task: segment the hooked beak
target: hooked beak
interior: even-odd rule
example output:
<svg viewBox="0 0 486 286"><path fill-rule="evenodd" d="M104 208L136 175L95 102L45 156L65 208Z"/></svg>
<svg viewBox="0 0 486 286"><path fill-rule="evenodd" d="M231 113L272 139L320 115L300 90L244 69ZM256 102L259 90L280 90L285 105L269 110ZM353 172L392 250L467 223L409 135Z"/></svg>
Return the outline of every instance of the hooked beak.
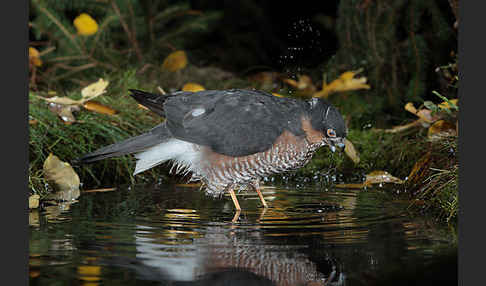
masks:
<svg viewBox="0 0 486 286"><path fill-rule="evenodd" d="M341 150L339 151L343 151L345 147L344 138L338 138L340 139L330 140L329 139L329 144L330 150L334 153L336 151L336 147L337 147Z"/></svg>

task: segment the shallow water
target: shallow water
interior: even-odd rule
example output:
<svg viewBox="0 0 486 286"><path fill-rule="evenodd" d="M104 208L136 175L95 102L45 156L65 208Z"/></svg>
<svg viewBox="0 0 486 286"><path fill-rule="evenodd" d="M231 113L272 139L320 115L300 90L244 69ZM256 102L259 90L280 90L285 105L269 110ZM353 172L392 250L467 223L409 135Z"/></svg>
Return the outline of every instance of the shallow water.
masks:
<svg viewBox="0 0 486 286"><path fill-rule="evenodd" d="M60 211L58 207L52 207L42 212L30 212L30 226L29 265L30 285L220 285L240 279L241 283L224 285L428 285L435 283L457 285L457 261L454 232L423 217L412 218L404 212L399 202L391 203L386 192L380 189L356 190L337 190L314 187L293 189L269 187L264 189L263 193L270 207L266 210L262 208L255 192L242 192L237 195L243 209L236 223L230 223L235 215L230 197L215 199L207 197L195 187L168 185L162 186L134 186L109 192L83 193L77 202Z"/></svg>

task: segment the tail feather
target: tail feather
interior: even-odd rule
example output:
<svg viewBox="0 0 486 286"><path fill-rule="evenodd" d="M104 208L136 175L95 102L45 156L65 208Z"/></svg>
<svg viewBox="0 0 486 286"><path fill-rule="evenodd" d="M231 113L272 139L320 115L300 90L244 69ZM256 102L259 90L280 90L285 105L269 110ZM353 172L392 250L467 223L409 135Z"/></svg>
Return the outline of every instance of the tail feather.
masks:
<svg viewBox="0 0 486 286"><path fill-rule="evenodd" d="M138 103L150 109L150 110L163 117L165 117L165 113L163 109L163 105L165 101L169 96L170 95L158 95L139 90L131 89L128 90L131 92L130 96L135 99Z"/></svg>
<svg viewBox="0 0 486 286"><path fill-rule="evenodd" d="M162 123L154 128L148 132L135 137L129 138L121 142L115 143L97 150L91 153L87 154L76 160L76 163L89 163L108 158L112 157L141 152L151 147L161 143L168 140L171 136L164 123Z"/></svg>

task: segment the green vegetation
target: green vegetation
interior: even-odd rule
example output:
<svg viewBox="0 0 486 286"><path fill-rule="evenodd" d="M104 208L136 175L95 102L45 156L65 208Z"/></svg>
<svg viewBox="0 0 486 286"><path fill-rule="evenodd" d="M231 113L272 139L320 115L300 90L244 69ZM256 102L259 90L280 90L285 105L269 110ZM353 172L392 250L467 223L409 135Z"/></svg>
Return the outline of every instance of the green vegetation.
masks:
<svg viewBox="0 0 486 286"><path fill-rule="evenodd" d="M55 153L62 161L70 162L84 154L99 148L141 133L160 122L160 118L138 107L136 102L127 95L127 89L138 85L134 72L129 71L116 74L107 79L111 82L107 94L98 97L97 101L113 108L119 112L115 115L107 115L81 110L75 113L77 122L69 125L64 123L55 113L49 110L48 103L35 96L44 94L37 92L31 92L29 96L29 119L37 123L30 124L29 157L29 184L33 191L40 194L45 193L45 183L42 174L42 166L49 153ZM128 183L134 181L132 174L133 162L128 157L116 158L116 164L111 159L99 164L75 169L84 183L94 182L99 185L112 184L113 182ZM79 91L73 91L67 95L75 98ZM148 176L154 175L150 171Z"/></svg>
<svg viewBox="0 0 486 286"><path fill-rule="evenodd" d="M213 53L215 32L222 28L225 41L247 42L251 34L236 35L225 28L222 9L195 10L189 1L70 1L32 0L29 25L31 33L30 70L29 116L30 122L29 159L29 191L43 196L51 191L43 177L42 166L49 153L55 153L62 161L71 162L83 154L146 131L164 119L140 107L126 94L130 87L159 93L158 86L168 92L179 90L188 82L198 83L208 89L257 88L287 96L299 96L304 93L282 82L282 78L291 77L282 73L249 73L260 69L254 65L237 72L226 69L235 57L248 58L248 62L259 62L254 49L262 48L257 41L229 52L223 47ZM438 107L439 102L457 99L457 62L454 29L448 22L444 7L437 1L359 1L347 0L339 2L337 15L330 28L338 39L340 48L328 59L311 70L306 70L317 88L323 79L329 82L339 77L341 73L361 68L372 89L334 94L328 98L345 115L349 130L349 139L359 153L360 161L357 165L343 153L331 153L328 148L322 148L304 168L285 176L285 181L331 183L331 177L338 174L337 182L360 182L367 173L376 170L384 170L403 180L416 170L412 180L397 188L414 200L411 209L432 211L449 222L458 216L458 187L457 136L429 141L428 129L417 126L404 131L391 133L384 130L417 118L403 109L408 101L424 107L453 124L457 121L457 108L445 111ZM74 166L85 188L112 186L116 184L150 182L167 175L168 169L165 164L133 178L134 161L129 155L82 166ZM80 89L102 77L110 82L106 93L95 100L118 111L117 115L105 115L81 108L75 113L76 123L66 124L38 97L63 96L79 99ZM162 69L163 60L175 50L187 52L188 64L176 71ZM73 23L81 13L86 13L96 21L77 28ZM253 53L235 54L251 47ZM282 176L275 176L276 181L284 180ZM452 55L453 63L445 65Z"/></svg>

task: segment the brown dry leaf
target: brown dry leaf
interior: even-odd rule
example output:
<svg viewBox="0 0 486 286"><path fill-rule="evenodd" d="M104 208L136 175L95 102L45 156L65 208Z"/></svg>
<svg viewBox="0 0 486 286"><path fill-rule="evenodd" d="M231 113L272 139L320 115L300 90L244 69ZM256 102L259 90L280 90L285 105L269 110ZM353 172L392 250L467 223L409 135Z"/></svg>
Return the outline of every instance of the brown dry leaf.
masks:
<svg viewBox="0 0 486 286"><path fill-rule="evenodd" d="M354 146L350 140L346 139L345 140L345 148L344 150L347 156L352 159L352 161L356 164L358 164L360 162L360 158L358 153L354 147Z"/></svg>
<svg viewBox="0 0 486 286"><path fill-rule="evenodd" d="M79 189L80 181L79 177L70 164L62 161L56 156L51 153L45 161L43 165L44 176L47 181L51 182L57 191L53 196L53 199L59 200L70 201L75 199L79 197L80 193Z"/></svg>
<svg viewBox="0 0 486 286"><path fill-rule="evenodd" d="M370 89L370 87L367 83L366 85L367 79L366 77L357 78L353 78L361 71L360 70L356 71L350 71L342 73L339 78L333 81L329 85L323 82L323 86L322 90L314 94L313 97L320 97L327 98L331 94L337 92L349 91L363 89Z"/></svg>
<svg viewBox="0 0 486 286"><path fill-rule="evenodd" d="M389 183L402 184L405 182L404 181L389 174L388 172L380 170L376 170L378 171L373 171L367 175L366 176L366 182L370 184Z"/></svg>
<svg viewBox="0 0 486 286"><path fill-rule="evenodd" d="M40 196L38 194L34 194L34 195L29 196L29 209L31 209L38 208L39 206L39 202Z"/></svg>
<svg viewBox="0 0 486 286"><path fill-rule="evenodd" d="M431 141L435 141L446 138L447 137L457 136L456 127L456 125L444 120L438 120L429 127L428 132L428 139Z"/></svg>
<svg viewBox="0 0 486 286"><path fill-rule="evenodd" d="M29 119L29 125L36 125L38 122L36 119Z"/></svg>
<svg viewBox="0 0 486 286"><path fill-rule="evenodd" d="M182 69L186 66L188 62L186 54L184 51L180 50L181 51L177 51L173 52L166 57L163 62L162 67L162 68L171 72L174 72L178 70Z"/></svg>
<svg viewBox="0 0 486 286"><path fill-rule="evenodd" d="M112 115L116 114L118 112L117 111L113 109L98 102L94 101L88 101L83 104L83 107L88 110L103 114Z"/></svg>
<svg viewBox="0 0 486 286"><path fill-rule="evenodd" d="M182 88L182 91L187 91L196 92L205 90L205 89L202 85L195 83L188 82L190 83L186 83Z"/></svg>

